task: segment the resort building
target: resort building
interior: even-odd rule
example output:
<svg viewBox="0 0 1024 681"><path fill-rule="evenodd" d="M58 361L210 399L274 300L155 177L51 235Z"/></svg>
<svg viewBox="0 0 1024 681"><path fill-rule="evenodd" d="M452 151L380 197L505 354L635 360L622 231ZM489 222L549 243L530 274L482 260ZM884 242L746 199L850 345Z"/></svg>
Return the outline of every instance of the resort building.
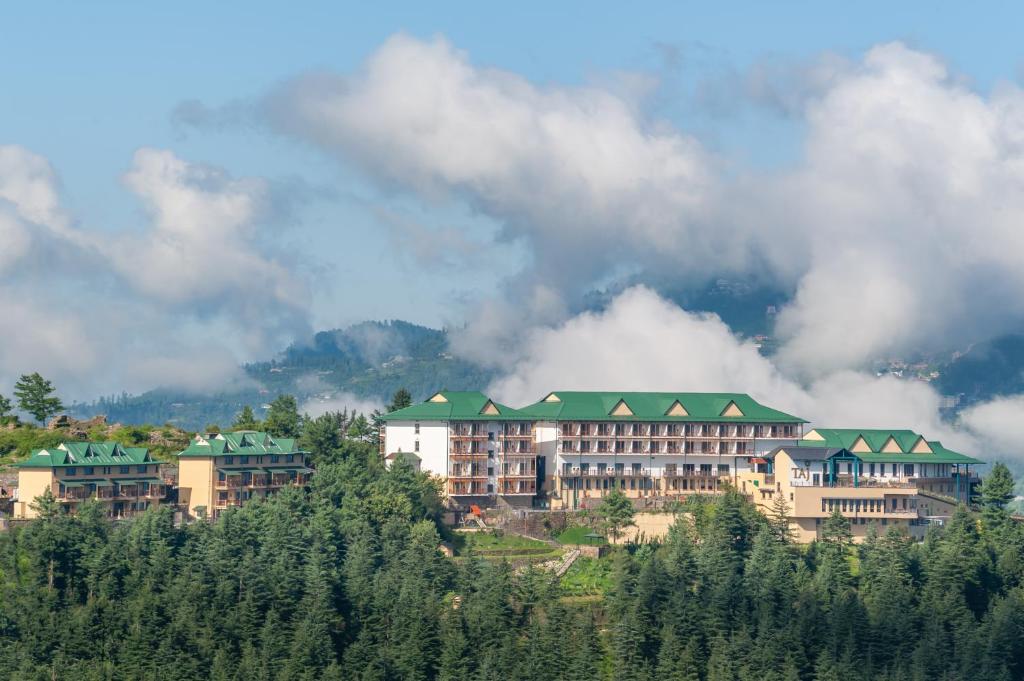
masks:
<svg viewBox="0 0 1024 681"><path fill-rule="evenodd" d="M969 502L973 487L980 481L970 468L983 462L948 449L909 430L832 429L818 428L810 431L797 443L780 446L766 456L772 463L770 471L747 474L740 481L740 489L752 497L764 511L771 507L776 495L783 495L789 507L798 541L807 542L819 537L824 520L836 510L851 520L855 539L862 539L872 526L882 533L890 526L904 527L912 534L920 536L931 519L949 516L958 504Z"/></svg>
<svg viewBox="0 0 1024 681"><path fill-rule="evenodd" d="M419 462L419 467L444 479L447 496L459 503L466 504L501 499L512 505L531 505L544 474L536 452L532 419L512 408L496 402L479 392L440 391L424 402L388 414L383 417L385 425L381 440L382 453L388 462L401 458Z"/></svg>
<svg viewBox="0 0 1024 681"><path fill-rule="evenodd" d="M724 484L736 485L740 475L750 471L767 470L766 454L782 444L796 443L801 436L805 420L765 406L743 393L685 393L556 391L520 411L534 421L538 452L549 472L547 502L551 508L582 508L596 505L609 492L617 488L642 506L695 494L718 493Z"/></svg>
<svg viewBox="0 0 1024 681"><path fill-rule="evenodd" d="M616 487L634 499L674 499L695 493L715 493L725 481L736 483L738 473L769 465L762 455L782 444L796 442L801 436L804 420L764 406L742 393L659 393L555 392L529 407L515 409L495 402L480 392L441 391L422 403L386 415L381 452L387 462L412 452L422 469L444 478L447 495L457 505L493 502L578 509L595 503Z"/></svg>
<svg viewBox="0 0 1024 681"><path fill-rule="evenodd" d="M34 501L49 490L57 501L69 511L74 512L84 500L93 499L102 504L109 518L125 518L159 504L166 494L166 488L160 475L160 463L153 460L146 448L126 447L114 442L93 443L87 442L68 442L49 448L33 451L28 459L15 465L18 470L18 497L14 504L13 518L26 519L37 517Z"/></svg>
<svg viewBox="0 0 1024 681"><path fill-rule="evenodd" d="M273 437L266 433L253 431L237 431L224 433L197 434L187 449L179 453L178 489L178 503L187 509L188 516L216 518L225 508L242 505L251 499L269 496L287 486L305 486L313 470L309 468L308 453L298 449L294 439Z"/></svg>

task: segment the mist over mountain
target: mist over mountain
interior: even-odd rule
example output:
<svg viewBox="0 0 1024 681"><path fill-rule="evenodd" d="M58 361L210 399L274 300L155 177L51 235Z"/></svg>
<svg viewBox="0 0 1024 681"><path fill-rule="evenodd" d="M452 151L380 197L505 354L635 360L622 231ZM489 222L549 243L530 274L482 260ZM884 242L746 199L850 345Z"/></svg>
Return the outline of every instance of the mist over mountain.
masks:
<svg viewBox="0 0 1024 681"><path fill-rule="evenodd" d="M103 413L111 420L126 423L171 423L187 429L200 429L210 424L228 425L243 406L250 405L260 414L263 405L282 392L295 395L305 410L313 412L346 408L364 411L373 406L383 405L399 387L406 387L416 399L423 399L438 389L475 389L492 381L495 372L454 357L447 351L447 332L396 320L383 322L367 321L346 328L317 332L308 343L293 344L273 359L243 366L251 386L241 390L195 394L159 387L138 395L123 394L74 405L72 412L81 416Z"/></svg>

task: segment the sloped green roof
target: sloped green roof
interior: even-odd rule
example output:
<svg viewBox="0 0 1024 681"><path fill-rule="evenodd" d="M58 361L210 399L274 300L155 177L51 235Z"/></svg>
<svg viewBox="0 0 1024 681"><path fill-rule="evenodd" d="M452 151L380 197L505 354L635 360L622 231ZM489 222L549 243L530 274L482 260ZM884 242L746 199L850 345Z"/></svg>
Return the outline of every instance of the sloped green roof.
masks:
<svg viewBox="0 0 1024 681"><path fill-rule="evenodd" d="M67 442L54 447L33 451L29 458L15 465L21 468L44 468L86 466L117 466L156 463L149 455L147 448L127 447L115 442Z"/></svg>
<svg viewBox="0 0 1024 681"><path fill-rule="evenodd" d="M865 462L874 463L947 463L980 464L984 462L943 447L939 441L926 441L933 452L912 452L913 447L924 437L914 431L907 429L888 430L882 429L848 429L814 428L812 432L820 434L825 440L802 439L797 444L802 447L828 447L846 449ZM853 452L852 448L859 438L863 438L870 448L872 452ZM899 446L901 452L885 452L881 451L891 437Z"/></svg>
<svg viewBox="0 0 1024 681"><path fill-rule="evenodd" d="M307 453L296 448L295 438L275 438L264 432L252 431L236 431L221 433L211 433L204 436L197 434L186 450L179 453L178 457L202 457L232 455L248 456L253 455L276 454L282 455Z"/></svg>
<svg viewBox="0 0 1024 681"><path fill-rule="evenodd" d="M573 420L694 421L759 422L804 423L804 419L764 406L744 393L681 393L659 392L602 392L556 391L548 395L556 397L557 401L541 401L520 409L522 413L534 418L550 420ZM633 415L611 416L612 412L620 402L625 403ZM669 412L678 401L686 412L687 416L668 416ZM735 404L743 416L723 416L730 404Z"/></svg>
<svg viewBox="0 0 1024 681"><path fill-rule="evenodd" d="M490 421L513 420L528 420L532 418L520 411L489 399L486 395L478 391L441 391L428 400L384 415L383 420L417 420L421 421L476 420ZM489 403L493 404L499 413L495 414L482 413ZM443 397L444 401L431 401L439 396Z"/></svg>

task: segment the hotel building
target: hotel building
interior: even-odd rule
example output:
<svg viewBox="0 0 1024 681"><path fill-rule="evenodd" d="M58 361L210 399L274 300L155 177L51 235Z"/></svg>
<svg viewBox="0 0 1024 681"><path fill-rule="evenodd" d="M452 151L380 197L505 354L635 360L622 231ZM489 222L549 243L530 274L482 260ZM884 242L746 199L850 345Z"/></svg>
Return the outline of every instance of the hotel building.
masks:
<svg viewBox="0 0 1024 681"><path fill-rule="evenodd" d="M745 474L740 481L740 489L752 497L763 511L771 508L776 495L783 495L789 507L793 527L798 541L807 542L819 537L824 520L836 510L851 520L854 539L861 540L872 526L882 533L889 526L905 527L912 535L921 536L930 518L949 516L959 503L969 503L973 488L980 481L970 467L980 465L981 461L948 449L909 430L832 429L819 428L809 431L799 442L778 447L765 457L771 461L770 471Z"/></svg>
<svg viewBox="0 0 1024 681"><path fill-rule="evenodd" d="M531 506L543 478L543 469L536 452L533 419L510 407L493 401L478 391L440 391L424 402L385 415L381 447L386 460L418 458L420 468L444 479L446 495L458 504L487 503L500 499L507 504Z"/></svg>
<svg viewBox="0 0 1024 681"><path fill-rule="evenodd" d="M547 499L551 509L592 507L616 487L630 498L650 502L718 492L725 483L736 485L740 476L747 472L767 469L768 460L763 456L782 444L794 443L801 437L804 420L761 404L743 393L685 393L556 391L520 411L534 419L538 451L550 473Z"/></svg>
<svg viewBox="0 0 1024 681"><path fill-rule="evenodd" d="M13 517L17 519L30 519L38 515L33 507L35 499L49 490L58 503L70 512L74 512L83 501L91 499L100 502L109 518L124 518L158 505L165 496L166 488L160 475L160 464L153 460L146 448L126 447L114 442L68 442L49 448L33 451L28 459L15 465L18 471L18 498L14 505Z"/></svg>
<svg viewBox="0 0 1024 681"><path fill-rule="evenodd" d="M224 433L197 434L187 449L179 453L178 500L190 517L204 516L215 519L226 508L242 505L251 499L269 496L288 486L305 486L313 470L309 468L308 453L297 449L294 439L273 437L267 433L252 431L237 431Z"/></svg>
<svg viewBox="0 0 1024 681"><path fill-rule="evenodd" d="M422 468L444 478L447 495L456 504L500 502L517 505L539 504L553 508L580 508L594 505L616 487L633 499L664 499L718 491L725 480L735 484L740 473L769 466L763 455L784 443L794 443L801 437L804 420L764 406L742 393L627 393L558 391L527 407L516 409L497 403L481 393L441 391L423 403L386 415L381 454L388 460L412 452Z"/></svg>

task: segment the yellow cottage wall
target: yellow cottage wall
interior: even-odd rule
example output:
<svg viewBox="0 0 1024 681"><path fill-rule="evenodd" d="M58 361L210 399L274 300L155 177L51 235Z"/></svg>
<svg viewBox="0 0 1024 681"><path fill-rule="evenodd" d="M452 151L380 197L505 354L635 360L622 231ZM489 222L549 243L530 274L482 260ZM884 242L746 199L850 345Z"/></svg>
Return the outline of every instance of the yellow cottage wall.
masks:
<svg viewBox="0 0 1024 681"><path fill-rule="evenodd" d="M31 507L35 499L40 496L48 489L55 493L53 489L54 476L52 469L27 469L23 468L18 471L19 494L14 510L14 517L20 519L27 519L34 518L38 515Z"/></svg>
<svg viewBox="0 0 1024 681"><path fill-rule="evenodd" d="M179 489L179 503L187 508L190 517L196 517L195 509L200 506L206 507L208 516L213 512L214 462L213 457L190 457L179 459L178 481Z"/></svg>

